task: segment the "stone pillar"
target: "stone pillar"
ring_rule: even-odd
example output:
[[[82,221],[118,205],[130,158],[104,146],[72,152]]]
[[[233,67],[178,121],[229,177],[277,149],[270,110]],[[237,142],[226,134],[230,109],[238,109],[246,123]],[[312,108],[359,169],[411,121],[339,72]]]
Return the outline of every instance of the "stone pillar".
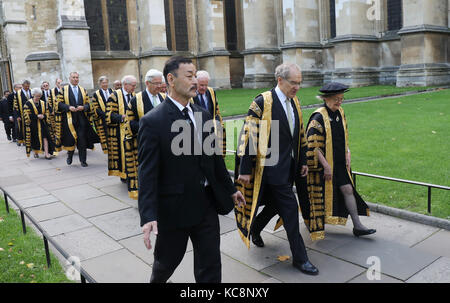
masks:
[[[280,62],[280,51],[278,46],[276,12],[276,1],[270,0],[243,0],[244,29],[245,41],[245,49],[242,53],[244,56],[244,62],[245,74],[243,84],[243,88],[256,88],[271,87],[275,82],[274,72],[276,67]]]
[[[397,75],[397,86],[403,86],[416,85],[420,86],[439,85],[450,84],[449,43],[449,37],[450,31],[448,25],[448,14],[449,4],[448,0],[403,0],[403,27],[398,33],[401,37],[401,65]]]
[[[323,68],[322,57],[322,46],[320,42],[320,33],[319,10],[318,1],[298,0],[283,0],[282,5],[283,14],[284,42],[280,47],[282,50],[283,62],[296,63],[302,68],[303,82],[303,86],[320,86],[323,81],[323,76],[321,72]]]
[[[336,0],[335,8],[336,20],[336,38],[331,40],[335,47],[335,70],[332,76],[333,81],[341,82],[351,86],[357,86],[377,84],[379,79],[379,74],[378,70],[380,53],[379,52],[378,39],[376,31],[380,11],[381,7],[376,5],[382,1],[376,1],[372,4],[367,4],[367,0]]]
[[[4,0],[1,1],[3,16],[3,25],[4,37],[7,42],[6,44],[7,48],[7,59],[10,59],[11,66],[10,66],[12,77],[12,83],[19,82],[28,77],[27,66],[25,60],[29,50],[29,45],[28,32],[25,9],[24,1]]]
[[[142,80],[144,81],[144,78],[147,71],[153,68],[162,71],[165,63],[174,52],[169,51],[167,47],[166,28],[165,17],[164,0],[155,0],[151,1],[145,0],[137,0],[137,14],[139,29],[140,52]]]
[[[58,10],[59,26],[56,30],[57,41],[61,64],[61,69],[63,81],[68,82],[70,72],[77,71],[80,76],[80,85],[87,89],[93,89],[94,87],[89,36],[89,28],[86,22],[83,0],[58,0]]]
[[[216,88],[231,88],[230,79],[230,62],[229,57],[230,53],[226,50],[225,46],[224,9],[222,1],[206,0],[197,0],[197,21],[198,43],[198,69],[207,70],[211,77],[209,85]]]

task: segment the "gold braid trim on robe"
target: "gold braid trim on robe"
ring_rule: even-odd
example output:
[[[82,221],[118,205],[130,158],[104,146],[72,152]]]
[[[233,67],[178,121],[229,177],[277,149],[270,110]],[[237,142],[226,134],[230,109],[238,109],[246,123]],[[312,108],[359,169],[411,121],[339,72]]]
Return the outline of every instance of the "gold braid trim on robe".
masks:
[[[333,205],[334,197],[333,180],[323,180],[323,168],[318,160],[318,153],[321,152],[325,157],[332,171],[334,166],[333,154],[332,133],[331,126],[328,113],[325,107],[321,107],[312,114],[318,113],[322,116],[324,123],[324,127],[317,120],[310,120],[307,130],[308,151],[307,155],[309,171],[307,179],[310,207],[309,219],[305,219],[305,223],[309,230],[313,241],[324,239],[324,224],[345,225],[347,221],[347,217],[341,217],[333,214]],[[345,133],[345,146],[346,154],[348,151],[348,139],[347,122],[342,108],[339,108]],[[350,170],[346,169],[353,186],[353,181]],[[369,215],[368,207],[365,215]],[[317,134],[311,135],[314,131]]]
[[[106,105],[106,120],[108,132],[107,134],[108,140],[108,176],[118,176],[122,179],[127,179],[126,171],[126,167],[124,143],[126,129],[128,121],[126,117],[123,123],[113,123],[111,115],[113,113],[120,115],[126,115],[125,101],[122,89],[118,89],[111,94]],[[135,93],[132,93],[132,97],[134,97]]]
[[[221,145],[222,155],[225,159],[226,155],[226,131],[224,123],[222,118],[214,89],[210,87],[207,88],[210,93],[213,104],[213,111],[214,115],[213,120],[214,124],[215,134],[217,137]],[[216,119],[218,119],[221,126],[222,131],[218,133],[218,128],[216,124]]]
[[[144,116],[144,106],[142,92],[136,94],[136,108],[138,116],[139,117],[135,117],[131,102],[129,103],[127,111],[127,120],[125,131],[125,139],[124,141],[125,151],[126,171],[127,175],[128,193],[129,197],[136,200],[138,199],[138,148],[137,137],[132,133],[130,121],[139,120]]]
[[[25,131],[24,110],[24,104],[23,102],[21,92],[22,94],[22,90],[21,90],[16,93],[16,94],[14,98],[14,102],[13,106],[15,110],[19,113],[18,118],[22,119],[20,120],[22,121],[18,121],[17,126],[18,124],[18,133],[22,134],[24,138],[20,139],[18,138],[16,142],[20,144],[25,143],[26,138],[24,137],[26,136]]]
[[[262,93],[264,104],[264,110],[261,116],[261,110],[254,100],[250,107],[250,111],[254,112],[257,117],[250,115],[247,116],[243,127],[244,131],[240,139],[241,143],[238,147],[237,156],[242,157],[245,153],[249,140],[253,145],[253,150],[258,152],[257,153],[252,170],[250,185],[245,185],[237,180],[239,173],[239,166],[236,162],[235,183],[236,187],[244,196],[246,201],[246,205],[242,207],[236,205],[234,211],[239,234],[241,238],[248,248],[250,248],[250,231],[256,213],[261,186],[261,184],[270,133],[272,116],[272,98],[271,91]]]
[[[63,149],[69,151],[74,151],[77,145],[77,141],[78,139],[76,131],[73,124],[72,117],[72,113],[69,109],[66,113],[60,113],[60,116],[65,114],[67,118],[67,124],[70,134],[63,134],[63,128],[62,121],[63,121],[62,117],[56,119],[58,115],[55,116],[56,126],[57,131],[56,134],[57,142],[55,150],[60,151]],[[70,107],[69,92],[70,87],[71,86],[67,85],[62,88],[63,94],[60,93],[57,98],[56,108],[58,108],[59,103],[64,103]],[[86,104],[90,104],[89,96],[87,94],[84,88],[78,85],[78,87],[81,93],[83,102],[83,106]],[[65,135],[71,135],[74,140],[74,145],[68,146],[63,145],[62,138]],[[87,118],[90,122],[89,114],[91,113],[83,112],[83,113]],[[92,109],[89,110],[92,112]]]
[[[96,131],[100,139],[101,146],[104,154],[108,154],[107,139],[107,135],[104,123],[102,118],[98,116],[97,111],[97,109],[99,109],[105,113],[106,111],[106,106],[103,101],[103,98],[101,97],[100,90],[97,90],[92,98],[91,103],[93,108],[93,112],[94,114],[93,119]]]
[[[36,116],[40,114],[38,110],[34,103],[33,99],[30,99],[29,102],[32,108],[28,107],[27,102],[24,107],[25,132],[26,140],[25,139],[27,157],[30,157],[30,152],[32,151],[37,154],[43,153],[43,143],[41,125],[41,121]],[[32,125],[31,116],[31,110],[36,117],[37,132],[39,140],[39,149],[33,149],[31,142],[32,138],[31,137],[31,123]],[[45,115],[46,111],[45,102],[41,100],[39,100],[41,106],[42,114]]]

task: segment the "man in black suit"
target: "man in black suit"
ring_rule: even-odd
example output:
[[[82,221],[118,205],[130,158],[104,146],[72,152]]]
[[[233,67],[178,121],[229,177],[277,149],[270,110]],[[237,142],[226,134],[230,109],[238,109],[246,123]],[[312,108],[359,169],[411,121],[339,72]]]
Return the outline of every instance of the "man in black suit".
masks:
[[[12,124],[9,119],[8,97],[10,95],[10,91],[4,91],[4,96],[0,101],[0,118],[3,122],[5,131],[7,136],[7,140],[10,141],[12,140],[11,135],[12,128]]]
[[[292,188],[294,182],[300,184],[299,179],[307,176],[308,170],[306,163],[306,142],[301,113],[300,104],[296,96],[302,81],[301,69],[295,64],[282,64],[276,68],[275,75],[278,83],[277,87],[256,97],[251,106],[247,120],[257,120],[263,122],[269,121],[272,128],[267,142],[271,157],[279,160],[269,164],[269,160],[265,157],[265,165],[254,170],[261,172],[260,178],[252,176],[253,165],[261,165],[261,160],[254,162],[248,146],[241,150],[247,150],[241,157],[240,162],[238,181],[246,185],[253,184],[261,188],[258,201],[264,201],[266,205],[263,210],[254,220],[251,232],[253,243],[260,247],[264,246],[260,233],[270,219],[278,213],[282,219],[286,231],[293,257],[293,266],[297,268],[304,273],[314,275],[318,274],[318,270],[309,262],[304,243],[299,231],[298,204]],[[257,146],[264,144],[262,139],[263,135],[259,135],[256,140],[260,140]],[[277,130],[275,122],[279,122]]]
[[[233,208],[233,201],[240,204],[245,203],[243,195],[235,189],[220,154],[207,155],[201,147],[212,131],[203,132],[205,122],[213,118],[198,106],[190,104],[189,100],[196,95],[197,84],[195,67],[191,60],[183,57],[173,57],[166,62],[163,73],[170,90],[166,100],[149,112],[141,119],[138,136],[139,188],[139,209],[146,247],[151,250],[150,233],[154,232],[157,236],[154,253],[154,263],[150,282],[162,283],[168,280],[184,256],[189,237],[193,243],[194,255],[194,274],[197,282],[221,282],[220,235],[217,205],[229,205],[228,212]],[[184,139],[176,142],[182,135]],[[183,144],[181,152],[179,143]]]

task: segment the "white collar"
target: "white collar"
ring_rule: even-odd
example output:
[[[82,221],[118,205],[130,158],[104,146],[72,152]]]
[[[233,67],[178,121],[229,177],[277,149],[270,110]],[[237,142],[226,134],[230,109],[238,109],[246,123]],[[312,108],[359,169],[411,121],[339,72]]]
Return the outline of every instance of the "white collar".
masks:
[[[184,106],[177,101],[172,98],[173,97],[168,96],[170,100],[174,103],[181,112],[185,109],[183,108],[188,108],[188,112],[189,111],[193,113],[193,111],[191,107],[190,106],[190,102],[185,106]]]
[[[276,95],[277,93],[278,98],[282,104],[286,101],[287,97],[285,95],[281,90],[278,85],[277,85],[275,89]]]

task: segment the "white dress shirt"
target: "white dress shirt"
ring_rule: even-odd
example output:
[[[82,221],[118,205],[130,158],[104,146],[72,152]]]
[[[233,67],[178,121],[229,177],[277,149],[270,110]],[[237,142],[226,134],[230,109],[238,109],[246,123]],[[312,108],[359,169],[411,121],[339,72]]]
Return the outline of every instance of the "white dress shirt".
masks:
[[[275,89],[275,91],[282,105],[286,115],[287,120],[288,118],[288,114],[287,110],[290,110],[292,119],[292,124],[294,127],[295,130],[295,116],[293,108],[294,104],[292,104],[293,100],[291,100],[291,105],[288,109],[286,103],[286,101],[287,97],[285,95],[280,89],[278,86]]]
[[[151,102],[154,107],[155,107],[161,103],[159,99],[159,96],[157,95],[152,95],[148,89],[146,89],[146,91]]]

